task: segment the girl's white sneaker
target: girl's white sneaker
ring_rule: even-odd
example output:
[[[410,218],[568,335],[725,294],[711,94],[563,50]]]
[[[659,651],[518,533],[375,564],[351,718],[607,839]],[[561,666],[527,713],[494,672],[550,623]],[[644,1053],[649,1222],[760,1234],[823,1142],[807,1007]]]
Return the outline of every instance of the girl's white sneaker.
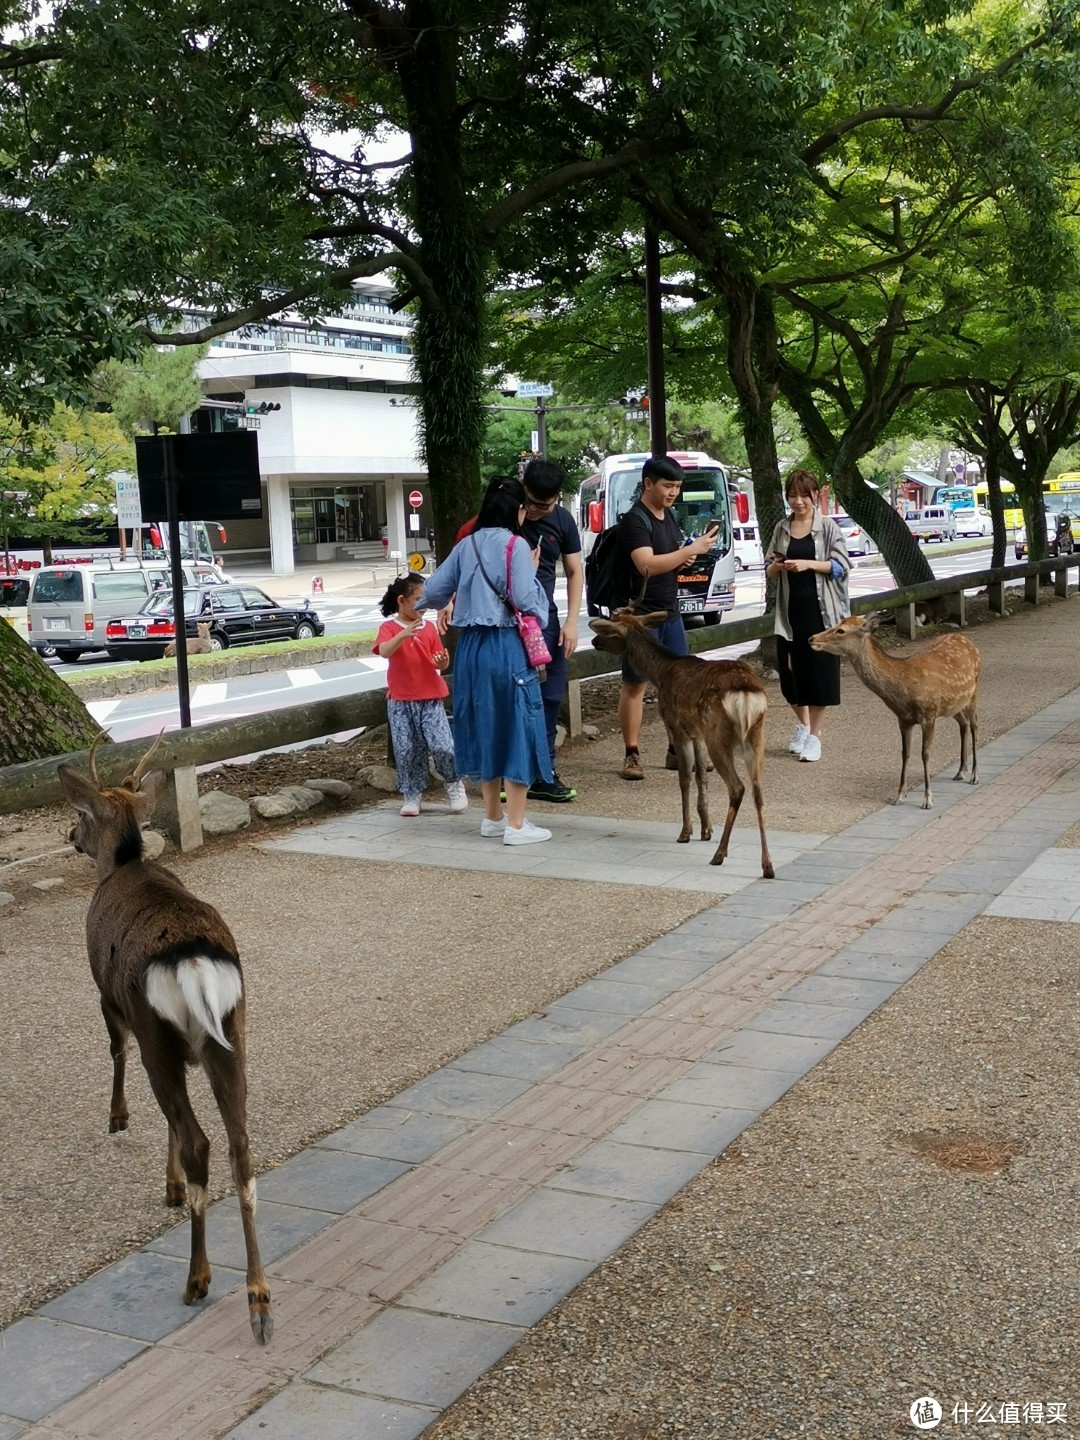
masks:
[[[404,817],[417,817],[421,812],[421,796],[405,796],[404,801],[399,813]]]
[[[451,814],[461,814],[467,810],[469,802],[464,783],[461,781],[449,782],[446,787],[450,810]]]
[[[792,738],[788,746],[788,750],[795,755],[801,756],[806,741],[810,735],[809,725],[799,723],[795,726]]]

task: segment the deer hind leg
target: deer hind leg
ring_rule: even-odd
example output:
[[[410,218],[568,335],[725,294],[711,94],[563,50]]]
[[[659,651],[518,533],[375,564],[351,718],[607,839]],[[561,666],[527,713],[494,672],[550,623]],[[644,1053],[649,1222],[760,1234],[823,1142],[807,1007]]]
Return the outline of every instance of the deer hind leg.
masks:
[[[761,861],[763,878],[776,878],[768,847],[765,826],[761,776],[765,748],[764,715],[753,727],[744,742],[744,754],[746,767],[750,776],[752,792],[758,821],[761,846]]]
[[[724,826],[719,844],[709,864],[721,865],[728,854],[728,841],[745,792],[745,787],[736,769],[730,749],[720,740],[711,747],[710,751],[716,771],[725,784],[728,794],[728,808]]]
[[[956,715],[960,731],[961,743],[960,764],[954,779],[958,781],[966,778],[965,773],[967,768],[969,741],[971,753],[971,769],[970,784],[978,784],[976,749],[977,719],[974,704]]]
[[[700,837],[702,841],[709,841],[712,837],[712,830],[708,797],[708,754],[706,746],[700,738],[696,738],[693,747],[696,786],[697,790],[697,811],[700,823]]]
[[[180,1156],[180,1144],[178,1135],[171,1123],[168,1128],[168,1146],[165,1202],[168,1207],[181,1208],[186,1202],[186,1179]]]
[[[235,1015],[226,1021],[226,1032],[235,1049],[230,1053],[211,1041],[207,1042],[202,1059],[228,1136],[230,1165],[240,1205],[247,1261],[247,1292],[250,1323],[255,1339],[263,1345],[271,1339],[274,1326],[269,1283],[262,1266],[255,1227],[256,1201],[256,1185],[248,1140],[246,1116],[246,1077],[243,1058],[243,1036],[235,1022]]]
[[[174,1133],[179,1168],[186,1177],[190,1204],[191,1250],[188,1278],[183,1294],[184,1303],[189,1305],[206,1296],[211,1278],[205,1240],[205,1214],[208,1184],[209,1143],[196,1118],[187,1092],[184,1056],[178,1035],[162,1033],[148,1040],[140,1037],[143,1062],[154,1094],[169,1126],[171,1150]],[[161,1032],[173,1030],[166,1022],[161,1022]]]
[[[110,1049],[113,1065],[113,1086],[110,1104],[109,1133],[127,1130],[129,1115],[125,1093],[126,1053],[129,1036],[128,1028],[120,1013],[102,995],[100,1003],[103,1017],[109,1035]]]
[[[977,745],[978,722],[977,715],[977,701],[973,700],[967,711],[971,745],[971,769],[970,784],[974,785],[978,784]]]
[[[899,720],[902,746],[902,765],[897,793],[893,803],[898,804],[902,802],[907,789],[907,775],[912,737],[914,724]]]
[[[694,763],[694,744],[685,734],[668,729],[669,740],[676,757],[678,771],[682,811],[682,826],[676,843],[688,843],[693,833],[690,806],[690,779],[691,769]]]
[[[924,775],[924,798],[922,808],[927,810],[933,808],[933,797],[930,780],[929,771],[930,754],[936,726],[936,719],[932,717],[924,721],[921,726],[922,740],[921,751]]]

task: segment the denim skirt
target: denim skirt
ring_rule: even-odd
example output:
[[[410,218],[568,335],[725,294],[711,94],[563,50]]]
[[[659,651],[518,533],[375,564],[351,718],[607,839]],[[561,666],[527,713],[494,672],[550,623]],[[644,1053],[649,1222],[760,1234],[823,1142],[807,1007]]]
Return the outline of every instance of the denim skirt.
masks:
[[[539,680],[536,671],[528,666],[516,627],[472,626],[462,628],[453,663],[453,722],[455,765],[459,777],[475,781],[503,779],[530,786],[536,779],[552,779]]]

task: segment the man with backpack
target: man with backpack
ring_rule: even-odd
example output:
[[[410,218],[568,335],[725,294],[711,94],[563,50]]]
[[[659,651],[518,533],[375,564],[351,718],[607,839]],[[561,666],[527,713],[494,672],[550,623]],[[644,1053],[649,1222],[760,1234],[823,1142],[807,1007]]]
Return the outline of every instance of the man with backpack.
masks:
[[[681,493],[683,470],[677,462],[665,456],[649,458],[643,465],[641,495],[617,523],[617,564],[623,572],[626,598],[641,613],[665,612],[667,618],[649,631],[665,648],[683,656],[688,653],[684,626],[678,605],[677,574],[688,558],[709,554],[715,543],[718,526],[687,542],[671,509]],[[646,683],[624,659],[618,713],[626,753],[620,776],[631,782],[645,779],[638,744],[642,721]],[[648,576],[640,600],[641,577]]]

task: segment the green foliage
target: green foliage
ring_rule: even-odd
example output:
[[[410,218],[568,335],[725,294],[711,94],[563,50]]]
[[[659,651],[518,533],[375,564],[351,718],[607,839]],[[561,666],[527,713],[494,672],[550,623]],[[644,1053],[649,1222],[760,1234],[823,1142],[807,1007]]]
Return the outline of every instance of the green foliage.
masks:
[[[134,469],[134,451],[110,414],[58,405],[47,423],[26,427],[9,418],[0,417],[0,457],[3,465],[2,486],[18,498],[6,502],[5,511],[11,530],[46,541],[83,538],[86,521],[111,521],[115,496],[113,477],[118,471]]]
[[[154,433],[155,427],[176,433],[182,419],[197,408],[202,398],[196,367],[208,350],[208,346],[163,350],[147,346],[136,360],[125,362],[109,361],[97,375],[95,388],[100,398],[109,405],[118,426],[129,438],[141,433]]]

